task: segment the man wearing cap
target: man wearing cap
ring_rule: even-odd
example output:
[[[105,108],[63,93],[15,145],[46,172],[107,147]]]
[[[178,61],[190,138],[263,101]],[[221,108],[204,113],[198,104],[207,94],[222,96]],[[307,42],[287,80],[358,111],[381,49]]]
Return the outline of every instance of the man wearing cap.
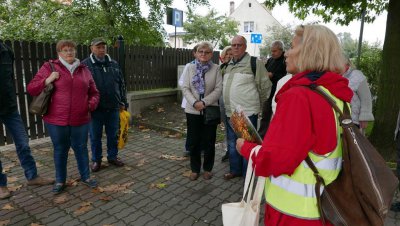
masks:
[[[109,163],[118,167],[125,165],[118,156],[118,151],[117,144],[119,125],[119,111],[128,108],[124,79],[120,68],[117,62],[110,57],[107,53],[107,45],[103,38],[96,38],[92,40],[90,48],[91,50],[91,55],[81,62],[88,66],[88,67],[91,72],[97,87],[100,93],[100,102],[97,109],[92,114],[92,119],[90,125],[90,137],[93,163],[91,167],[92,171],[95,172],[99,171],[101,167],[102,155],[102,146],[101,137],[102,139],[103,126],[105,127],[107,142],[107,158]]]

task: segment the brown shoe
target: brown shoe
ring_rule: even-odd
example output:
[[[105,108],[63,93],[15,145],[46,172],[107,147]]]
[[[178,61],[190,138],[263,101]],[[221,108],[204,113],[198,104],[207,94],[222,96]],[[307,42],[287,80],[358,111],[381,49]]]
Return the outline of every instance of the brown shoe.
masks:
[[[120,167],[124,166],[124,163],[118,158],[117,158],[113,160],[108,160],[108,164],[109,163],[118,167]]]
[[[203,178],[206,180],[210,180],[212,178],[213,174],[211,172],[207,171],[205,171],[203,175]]]
[[[199,174],[197,173],[193,173],[193,171],[190,175],[189,179],[192,181],[197,180],[199,176]]]
[[[5,186],[0,186],[0,200],[3,199],[5,199],[11,196],[11,194],[7,187]]]
[[[46,178],[39,176],[37,176],[37,177],[31,180],[28,180],[27,184],[28,186],[39,185],[39,186],[52,184],[54,183],[54,179]]]
[[[92,166],[91,167],[92,172],[98,172],[101,168],[101,162],[93,162]]]
[[[224,173],[224,178],[225,180],[229,180],[234,178],[237,177],[241,177],[241,175],[230,173],[226,173],[225,175]]]

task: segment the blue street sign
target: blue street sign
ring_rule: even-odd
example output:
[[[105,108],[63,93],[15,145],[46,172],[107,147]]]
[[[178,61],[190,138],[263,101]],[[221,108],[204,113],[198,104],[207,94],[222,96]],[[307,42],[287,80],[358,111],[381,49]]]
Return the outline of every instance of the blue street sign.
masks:
[[[260,44],[262,41],[262,34],[251,34],[251,43],[253,43]]]
[[[183,12],[182,10],[174,9],[173,10],[172,25],[176,26],[177,27],[183,27]]]

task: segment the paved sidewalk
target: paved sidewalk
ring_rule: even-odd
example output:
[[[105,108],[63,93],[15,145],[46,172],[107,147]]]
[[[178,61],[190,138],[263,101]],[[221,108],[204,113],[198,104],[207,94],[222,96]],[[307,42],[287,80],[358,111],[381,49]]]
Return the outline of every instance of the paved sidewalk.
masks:
[[[0,148],[0,157],[8,176],[10,188],[14,189],[12,198],[0,201],[0,225],[47,225],[51,226],[68,225],[132,225],[136,226],[149,225],[153,226],[162,225],[180,225],[184,226],[195,225],[222,225],[221,210],[221,203],[236,201],[240,199],[242,187],[242,179],[236,178],[230,181],[223,181],[223,174],[229,170],[229,164],[220,162],[223,151],[221,147],[217,145],[215,166],[213,171],[215,175],[211,180],[206,181],[200,177],[196,182],[190,182],[188,178],[189,172],[189,160],[177,158],[181,156],[184,145],[184,140],[171,137],[167,134],[158,133],[151,130],[143,131],[132,129],[129,138],[129,142],[120,155],[127,166],[120,168],[112,166],[106,166],[99,172],[93,174],[99,182],[100,189],[92,190],[76,181],[79,177],[74,156],[72,150],[69,155],[68,172],[70,185],[64,193],[56,196],[51,193],[52,186],[33,187],[27,186],[22,169],[19,165],[13,145]],[[54,178],[54,167],[52,155],[52,146],[49,139],[42,139],[31,144],[34,157],[37,162],[40,175]],[[400,214],[390,213],[385,225],[400,225]],[[105,160],[102,164],[107,165]]]

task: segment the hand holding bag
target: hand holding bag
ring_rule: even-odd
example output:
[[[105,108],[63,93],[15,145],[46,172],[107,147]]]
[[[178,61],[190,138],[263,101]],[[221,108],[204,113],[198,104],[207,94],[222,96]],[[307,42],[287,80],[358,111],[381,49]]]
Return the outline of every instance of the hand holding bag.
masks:
[[[29,112],[33,114],[42,115],[46,114],[51,97],[54,87],[52,83],[51,83],[47,85],[46,86],[43,90],[38,96],[34,96],[32,101],[30,105],[29,106]],[[54,66],[52,62],[49,62],[52,72],[54,72]]]
[[[265,182],[265,177],[258,177],[257,183],[254,189],[255,169],[253,169],[252,155],[257,154],[262,145],[258,145],[252,149],[249,160],[247,169],[243,195],[242,200],[239,202],[222,204],[222,211],[223,225],[228,226],[258,226],[259,224],[260,207],[261,199],[263,194]]]

